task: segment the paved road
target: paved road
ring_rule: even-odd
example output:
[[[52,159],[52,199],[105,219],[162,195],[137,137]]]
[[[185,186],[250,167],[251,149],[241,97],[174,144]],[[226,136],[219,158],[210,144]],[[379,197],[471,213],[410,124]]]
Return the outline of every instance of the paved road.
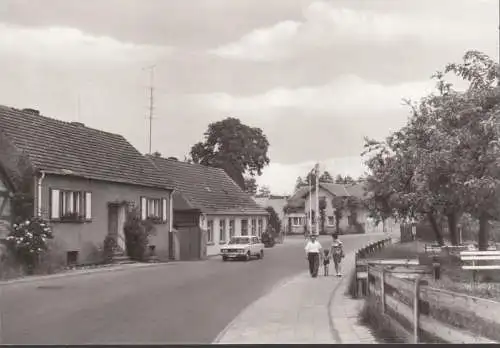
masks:
[[[2,344],[70,344],[141,343],[209,343],[247,306],[269,291],[279,282],[306,269],[303,238],[295,238],[266,251],[264,259],[247,262],[222,262],[219,258],[196,262],[174,263],[156,267],[104,273],[6,285],[1,288],[0,308],[2,323]],[[379,236],[351,236],[343,238],[347,250],[363,245],[369,239],[381,238]]]

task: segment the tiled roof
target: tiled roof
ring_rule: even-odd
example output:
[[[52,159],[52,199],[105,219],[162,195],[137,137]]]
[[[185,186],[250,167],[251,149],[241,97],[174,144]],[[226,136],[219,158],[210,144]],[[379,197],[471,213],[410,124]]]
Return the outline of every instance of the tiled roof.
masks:
[[[149,161],[122,136],[86,127],[81,124],[61,121],[29,112],[3,106],[0,106],[0,130],[15,147],[27,155],[32,166],[37,169],[52,174],[77,176],[90,179],[153,187],[172,188],[173,184],[168,179],[163,177]]]
[[[345,187],[350,196],[356,197],[361,199],[365,199],[369,197],[365,194],[366,192],[364,183],[354,183],[352,184],[346,184]]]
[[[222,214],[268,214],[265,210],[257,204],[251,196],[243,191],[222,169],[183,162],[173,159],[168,159],[151,156],[147,156],[154,163],[164,176],[169,178],[174,182],[176,191],[179,191],[189,204],[191,208],[195,208],[200,209],[203,213]]]

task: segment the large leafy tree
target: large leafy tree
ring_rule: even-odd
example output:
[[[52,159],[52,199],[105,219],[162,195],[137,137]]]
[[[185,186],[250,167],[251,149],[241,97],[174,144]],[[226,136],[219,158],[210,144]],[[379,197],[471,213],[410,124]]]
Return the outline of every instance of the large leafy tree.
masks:
[[[498,218],[498,192],[500,173],[498,162],[499,154],[499,94],[495,85],[497,73],[497,64],[487,56],[477,51],[466,52],[462,64],[448,64],[443,73],[436,73],[437,93],[429,95],[415,104],[411,104],[412,114],[406,126],[394,133],[383,143],[367,142],[367,147],[372,156],[367,163],[371,172],[367,180],[368,187],[371,193],[370,204],[371,209],[380,216],[417,217],[423,215],[427,217],[436,233],[436,238],[439,243],[443,243],[443,239],[437,223],[437,216],[447,216],[451,241],[456,244],[456,225],[462,213],[467,212],[476,217],[480,222],[479,241],[480,250],[487,248],[489,220]],[[463,92],[454,91],[451,84],[444,81],[444,75],[451,72],[469,82],[469,88]]]
[[[250,193],[248,194],[254,195],[256,194],[258,190],[258,186],[254,177],[245,177],[244,180],[244,188],[245,192]]]
[[[245,189],[245,184],[244,173],[252,176],[261,175],[264,167],[269,164],[270,160],[268,156],[268,151],[269,143],[261,128],[251,127],[244,124],[237,118],[230,117],[220,121],[209,124],[207,131],[204,134],[204,141],[198,143],[192,146],[190,153],[193,162],[224,169],[229,176],[243,189]]]

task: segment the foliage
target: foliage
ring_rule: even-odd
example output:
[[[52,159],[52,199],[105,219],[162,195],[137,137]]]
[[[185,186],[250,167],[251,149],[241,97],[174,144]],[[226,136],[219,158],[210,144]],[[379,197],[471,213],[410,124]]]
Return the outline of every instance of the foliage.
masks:
[[[343,177],[341,174],[338,174],[335,178],[335,183],[340,184],[350,184],[355,182],[355,181],[352,177],[348,175]],[[333,183],[333,180],[332,181]]]
[[[209,124],[207,131],[204,134],[205,140],[192,146],[190,153],[193,162],[224,169],[229,176],[243,189],[245,189],[244,175],[242,174],[247,173],[251,175],[261,175],[264,167],[269,164],[268,152],[269,142],[261,129],[256,127],[249,127],[236,118],[229,117],[221,121]]]
[[[320,227],[320,233],[323,234],[325,233],[325,229],[326,213],[326,209],[327,205],[325,197],[320,197],[319,202],[319,207]]]
[[[14,224],[7,238],[7,246],[12,252],[17,262],[25,267],[28,273],[32,273],[37,265],[40,255],[47,250],[47,240],[53,238],[51,227],[48,222],[38,217],[34,217],[23,222]]]
[[[139,261],[146,261],[147,255],[147,250],[149,242],[149,238],[154,232],[154,224],[149,220],[142,220],[139,210],[134,208],[127,213],[124,229],[127,253],[132,260]]]
[[[296,191],[300,188],[306,185],[306,184],[302,178],[302,177],[298,176],[296,181],[295,190],[293,191]]]
[[[489,225],[488,221],[499,217],[498,195],[500,168],[498,161],[500,146],[498,141],[500,134],[498,124],[500,93],[494,84],[497,74],[497,64],[487,56],[476,51],[470,51],[465,54],[463,63],[446,65],[444,72],[437,72],[433,77],[436,81],[437,93],[431,94],[414,103],[407,101],[413,112],[406,126],[394,133],[383,142],[366,140],[365,147],[372,157],[366,162],[371,172],[366,182],[371,193],[369,205],[372,214],[382,219],[392,216],[402,219],[428,218],[435,233],[437,241],[442,244],[443,238],[438,221],[441,216],[447,217],[452,244],[457,242],[457,224],[462,214],[468,212],[480,220],[479,244],[482,250],[487,246]],[[443,79],[450,71],[470,83],[466,91],[460,92],[453,90],[452,85]]]
[[[258,191],[258,196],[263,197],[269,197],[271,195],[271,191],[269,187],[264,185],[265,186],[261,186]]]
[[[256,179],[253,177],[246,177],[244,180],[245,189],[243,190],[247,193],[251,195],[255,195],[257,192],[258,186],[257,188]]]
[[[114,237],[107,235],[104,240],[103,245],[103,254],[104,262],[106,263],[110,263],[113,261],[113,257],[117,247],[117,243]]]
[[[325,183],[333,183],[334,181],[331,175],[328,171],[324,171],[319,178],[319,181]]]
[[[265,208],[269,215],[268,225],[272,227],[275,232],[278,233],[281,231],[281,221],[277,213],[274,209],[274,208],[269,206]]]

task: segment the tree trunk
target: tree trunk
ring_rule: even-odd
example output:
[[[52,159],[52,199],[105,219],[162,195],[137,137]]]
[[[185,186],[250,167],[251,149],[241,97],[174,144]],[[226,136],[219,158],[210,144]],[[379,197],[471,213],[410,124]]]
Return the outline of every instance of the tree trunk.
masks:
[[[482,215],[479,220],[479,229],[478,242],[478,246],[480,251],[486,251],[488,247],[489,237],[489,230],[490,228],[489,219],[486,215]]]
[[[451,244],[455,246],[458,245],[458,233],[457,228],[458,218],[458,214],[454,212],[447,215],[448,228],[450,237]]]
[[[445,245],[444,244],[444,240],[440,229],[435,216],[432,212],[428,212],[427,215],[432,228],[435,234],[436,240],[437,243],[441,246]]]

